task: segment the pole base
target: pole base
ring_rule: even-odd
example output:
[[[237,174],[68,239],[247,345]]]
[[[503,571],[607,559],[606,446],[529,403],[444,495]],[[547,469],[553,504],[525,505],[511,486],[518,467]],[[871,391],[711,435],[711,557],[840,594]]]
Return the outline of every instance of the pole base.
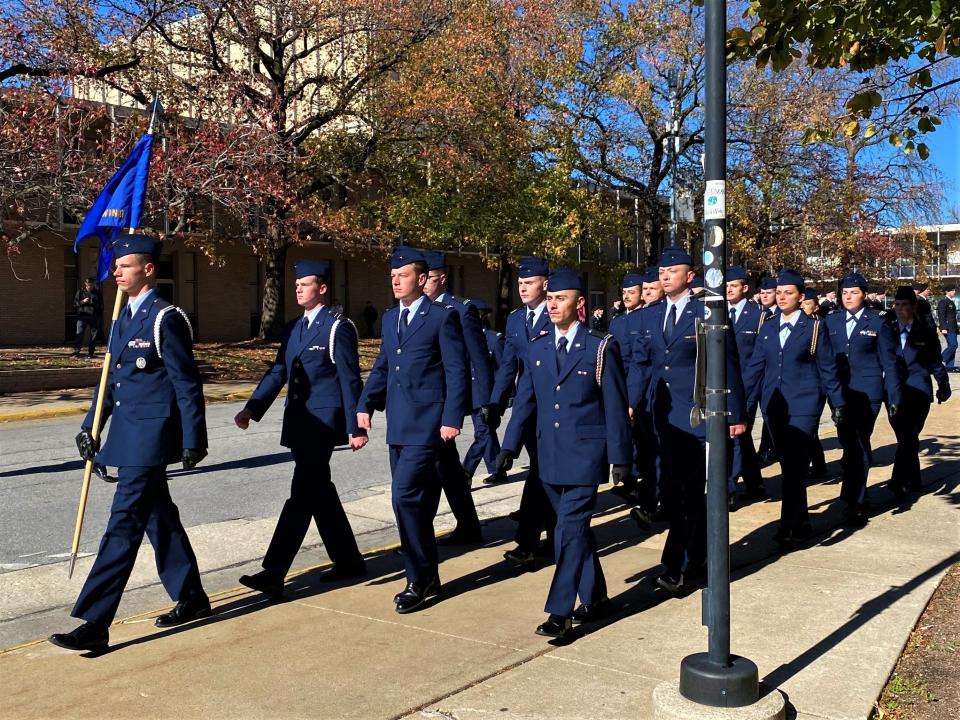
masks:
[[[686,657],[681,661],[679,692],[684,698],[702,705],[731,708],[748,706],[756,703],[759,697],[759,684],[758,669],[755,663],[743,657],[730,655],[730,665],[721,665],[709,659],[708,653],[697,653]]]
[[[773,690],[751,705],[735,708],[720,708],[707,706],[690,701],[681,695],[676,683],[664,682],[656,687],[653,694],[653,720],[786,720],[786,703],[784,695],[779,690]]]

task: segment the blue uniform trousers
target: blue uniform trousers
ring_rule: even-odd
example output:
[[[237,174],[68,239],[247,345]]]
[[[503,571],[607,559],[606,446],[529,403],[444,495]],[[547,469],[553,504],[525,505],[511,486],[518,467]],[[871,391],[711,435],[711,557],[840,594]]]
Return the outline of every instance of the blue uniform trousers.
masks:
[[[524,433],[524,444],[529,458],[529,470],[524,485],[518,511],[519,517],[515,540],[519,548],[525,551],[533,551],[538,547],[543,530],[547,530],[549,538],[557,522],[556,514],[545,491],[539,472],[539,464],[536,434],[536,421],[533,417]]]
[[[299,446],[291,448],[295,463],[289,499],[285,503],[262,565],[264,569],[275,575],[285,576],[304,540],[311,518],[315,521],[321,539],[331,560],[335,563],[349,566],[363,563],[353,532],[331,477],[330,464],[333,446],[319,441],[315,446]]]
[[[544,611],[552,614],[568,617],[572,615],[578,595],[582,603],[593,603],[606,597],[607,591],[605,580],[596,550],[596,543],[590,524],[596,506],[597,486],[575,486],[544,483],[542,486],[557,517],[554,539],[556,565]]]
[[[115,616],[145,533],[153,546],[160,580],[171,599],[178,601],[204,596],[197,561],[169,490],[165,467],[128,467],[120,467],[110,517],[94,563],[71,613],[73,617],[101,625],[109,625]]]
[[[501,449],[500,443],[495,430],[491,428],[484,422],[480,413],[472,413],[472,419],[474,434],[473,442],[465,454],[463,461],[463,468],[468,478],[473,478],[481,459],[484,461],[488,474],[495,474],[495,460]]]
[[[931,404],[929,395],[908,385],[903,385],[901,402],[896,415],[891,421],[897,440],[897,445],[891,479],[891,486],[902,488],[918,488],[921,483],[921,474],[919,456],[919,436],[923,429]]]
[[[633,437],[636,453],[636,466],[638,474],[638,480],[636,492],[639,506],[645,510],[651,512],[655,510],[661,495],[661,464],[659,444],[654,428],[652,415],[641,408],[634,413]]]
[[[437,469],[442,489],[457,523],[457,527],[465,531],[479,531],[480,525],[472,495],[469,481],[465,473],[456,448],[455,440],[450,440],[442,444],[437,450]]]
[[[802,528],[809,523],[806,486],[807,470],[810,464],[812,446],[817,441],[817,431],[819,423],[819,416],[807,415],[791,415],[783,402],[775,399],[768,408],[764,420],[769,425],[774,448],[780,459],[782,488],[780,531],[784,533]]]
[[[946,369],[951,370],[955,368],[956,359],[956,355],[958,348],[958,333],[949,331],[945,337],[946,346],[942,353],[941,357]]]
[[[862,503],[865,497],[868,472],[872,464],[872,454],[871,437],[881,405],[880,401],[871,401],[866,394],[845,388],[845,421],[837,427],[837,437],[843,449],[841,464],[843,479],[840,497],[848,503],[853,504]]]
[[[661,498],[669,516],[669,529],[662,554],[662,562],[666,567],[668,574],[675,575],[682,572],[700,572],[706,561],[706,516],[705,493],[706,479],[705,442],[696,436],[663,421],[658,426],[663,466],[663,480],[661,488]]]
[[[401,541],[407,580],[422,586],[438,578],[438,556],[433,524],[438,508],[442,488],[437,472],[437,447],[420,445],[389,445],[389,452],[392,477],[392,502]]]
[[[728,481],[728,489],[731,495],[737,490],[737,478],[742,476],[744,483],[744,489],[748,492],[754,492],[759,490],[763,487],[763,483],[758,455],[753,441],[752,432],[756,416],[754,412],[754,416],[747,419],[747,431],[732,440],[732,461]]]

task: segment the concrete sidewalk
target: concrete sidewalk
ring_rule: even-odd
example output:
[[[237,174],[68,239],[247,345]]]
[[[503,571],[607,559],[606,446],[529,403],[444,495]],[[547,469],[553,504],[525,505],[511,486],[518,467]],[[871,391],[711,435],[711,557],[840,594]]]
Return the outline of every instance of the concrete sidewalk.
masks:
[[[80,388],[76,389],[54,390],[0,394],[0,423],[85,414],[91,405],[94,388]],[[243,381],[223,382],[205,381],[204,386],[204,394],[206,402],[212,402],[247,399],[257,386],[257,382]]]
[[[604,492],[595,523],[616,615],[566,647],[555,647],[532,633],[539,622],[553,568],[518,574],[500,560],[514,526],[503,518],[487,522],[487,546],[467,552],[442,551],[442,601],[415,615],[397,616],[390,598],[403,587],[400,558],[388,550],[370,554],[370,578],[357,584],[326,587],[311,568],[291,578],[288,603],[271,604],[242,588],[215,597],[215,616],[190,626],[163,631],[152,626],[158,610],[122,621],[111,629],[111,651],[97,658],[77,656],[41,641],[0,654],[0,716],[7,718],[460,718],[650,718],[652,690],[662,680],[677,680],[681,657],[706,649],[706,630],[700,624],[700,594],[669,600],[655,585],[664,533],[641,536],[614,494]],[[836,483],[813,484],[808,491],[817,536],[807,547],[786,555],[777,554],[772,538],[780,502],[771,499],[731,515],[733,651],[757,662],[765,686],[782,689],[799,718],[867,718],[913,626],[948,566],[959,559],[960,537],[955,509],[960,443],[953,404],[934,406],[925,432],[925,490],[912,506],[893,507],[893,496],[881,484],[888,478],[895,440],[885,420],[880,419],[875,437],[878,464],[871,476],[874,516],[867,527],[855,532],[837,528],[842,512]],[[824,431],[824,444],[833,469],[840,454],[834,437]],[[768,488],[778,497],[777,466],[767,470]],[[63,629],[74,626],[64,615]]]

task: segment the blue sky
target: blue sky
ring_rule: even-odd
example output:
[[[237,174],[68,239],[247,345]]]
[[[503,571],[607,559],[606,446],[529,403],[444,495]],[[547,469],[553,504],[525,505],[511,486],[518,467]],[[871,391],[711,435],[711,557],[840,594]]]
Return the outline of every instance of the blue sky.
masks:
[[[945,189],[947,196],[943,210],[943,216],[939,220],[946,223],[949,219],[947,214],[951,207],[960,207],[960,118],[954,115],[945,119],[942,125],[937,128],[936,132],[927,135],[925,141],[930,148],[931,154],[928,162],[934,163],[947,177],[949,184]]]

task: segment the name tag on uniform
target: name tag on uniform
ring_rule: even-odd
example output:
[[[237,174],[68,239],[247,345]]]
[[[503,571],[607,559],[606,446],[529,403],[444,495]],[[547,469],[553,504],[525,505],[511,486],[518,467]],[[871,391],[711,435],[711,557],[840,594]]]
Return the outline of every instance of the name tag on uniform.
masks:
[[[128,347],[134,349],[149,349],[152,345],[150,341],[137,338],[128,342]]]
[[[308,347],[308,351],[323,351],[327,348],[324,346],[315,345],[313,346]]]
[[[862,330],[858,333],[862,336],[874,337],[878,336],[876,331],[868,330]]]

